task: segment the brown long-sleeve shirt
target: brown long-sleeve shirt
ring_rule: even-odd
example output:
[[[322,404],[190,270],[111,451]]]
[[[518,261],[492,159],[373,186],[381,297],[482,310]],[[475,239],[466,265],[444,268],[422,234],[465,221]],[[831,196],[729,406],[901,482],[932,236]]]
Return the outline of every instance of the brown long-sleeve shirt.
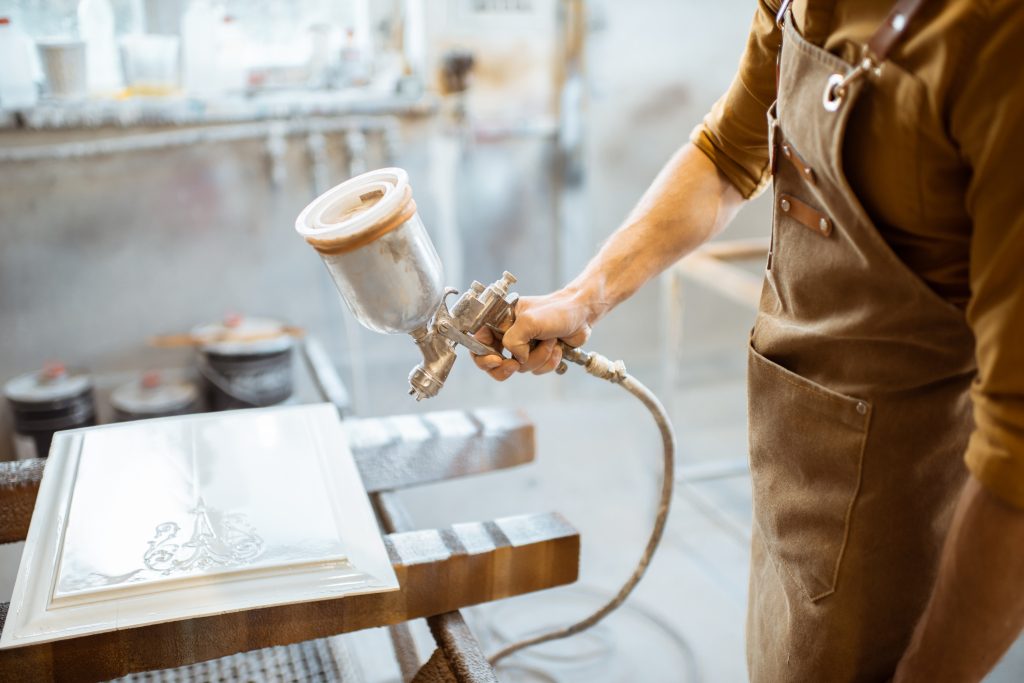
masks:
[[[844,169],[854,190],[892,249],[926,284],[955,305],[963,307],[976,339],[978,375],[972,389],[976,427],[965,455],[969,469],[992,493],[1024,509],[1024,0],[931,0],[920,10],[884,68],[901,71],[896,90],[882,98],[867,91],[854,107],[844,145]],[[766,111],[774,99],[776,56],[782,39],[774,21],[780,0],[759,0],[747,46],[734,82],[690,137],[746,197],[756,195],[769,181]],[[863,46],[888,13],[895,0],[794,0],[794,23],[808,40],[853,63]]]

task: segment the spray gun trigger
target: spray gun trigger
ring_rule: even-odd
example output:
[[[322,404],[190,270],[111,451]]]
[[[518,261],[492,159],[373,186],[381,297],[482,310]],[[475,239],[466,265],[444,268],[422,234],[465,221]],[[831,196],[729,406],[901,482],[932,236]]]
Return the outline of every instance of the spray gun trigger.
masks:
[[[439,333],[446,338],[456,342],[466,347],[473,353],[477,355],[488,355],[495,354],[501,356],[502,352],[485,345],[481,342],[473,337],[459,330],[448,320],[441,319],[436,321],[435,326]]]

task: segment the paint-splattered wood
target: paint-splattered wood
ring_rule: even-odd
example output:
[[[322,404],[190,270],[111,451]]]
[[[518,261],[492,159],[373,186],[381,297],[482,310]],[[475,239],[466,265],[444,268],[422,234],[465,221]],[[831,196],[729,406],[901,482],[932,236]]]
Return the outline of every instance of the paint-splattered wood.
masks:
[[[481,409],[472,411],[446,411],[390,417],[346,420],[343,425],[366,489],[371,492],[402,488],[512,467],[531,462],[535,455],[535,437],[532,423],[522,412],[505,409]]]
[[[511,467],[532,461],[535,454],[535,439],[532,423],[521,412],[502,409],[484,409],[473,411],[447,411],[404,416],[347,420],[342,423],[366,489],[370,492],[399,488]],[[26,461],[0,462],[0,544],[25,540],[45,462],[44,458]]]
[[[101,681],[139,671],[172,667],[264,647],[287,644],[440,614],[472,605],[570,583],[578,578],[579,534],[558,514],[542,514],[506,518],[484,523],[457,524],[449,528],[390,534],[384,538],[402,589],[396,592],[349,596],[339,599],[270,607],[153,625],[0,651],[0,680],[25,681]],[[2,605],[0,615],[6,617],[6,605]]]
[[[45,463],[45,459],[0,462],[0,543],[8,543],[26,539],[26,537]]]

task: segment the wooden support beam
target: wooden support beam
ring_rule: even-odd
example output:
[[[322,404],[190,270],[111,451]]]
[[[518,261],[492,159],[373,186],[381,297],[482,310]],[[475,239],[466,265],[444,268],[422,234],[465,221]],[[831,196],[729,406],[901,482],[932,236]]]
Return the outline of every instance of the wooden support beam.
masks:
[[[755,238],[728,240],[706,243],[697,250],[698,254],[706,255],[722,261],[750,260],[765,259],[770,247],[770,237],[759,237]]]
[[[45,459],[33,459],[29,460],[0,462],[0,543],[8,543],[23,540],[27,537],[28,529],[45,464]]]
[[[531,462],[535,454],[534,426],[522,412],[503,409],[484,409],[473,411],[447,411],[404,416],[347,420],[342,423],[366,489],[370,492],[394,489],[506,468]],[[0,544],[25,540],[46,459],[33,460],[0,462]]]
[[[350,596],[338,599],[277,606],[145,626],[0,651],[0,679],[24,681],[102,681],[135,672],[180,666],[249,650],[297,642],[451,612],[463,607],[575,582],[578,573],[579,535],[561,516],[552,513],[505,518],[489,522],[460,524],[447,528],[395,533],[384,538],[401,587],[400,591]],[[6,617],[7,605],[0,605],[0,616]]]
[[[481,648],[480,643],[466,624],[460,612],[455,611],[428,617],[427,623],[438,647],[428,662],[413,679],[411,683],[434,683],[451,680],[455,683],[498,683],[494,672]],[[395,492],[381,491],[371,497],[377,516],[385,530],[392,533],[411,529],[411,524]]]
[[[533,425],[523,412],[505,409],[482,409],[471,411],[447,411],[389,417],[346,420],[343,424],[365,487],[369,492],[398,489],[508,468],[532,462],[536,451]]]

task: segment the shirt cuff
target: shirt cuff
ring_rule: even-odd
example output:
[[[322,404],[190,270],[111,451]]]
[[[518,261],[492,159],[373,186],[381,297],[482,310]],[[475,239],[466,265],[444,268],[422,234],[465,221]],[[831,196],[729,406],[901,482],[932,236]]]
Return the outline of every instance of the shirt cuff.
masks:
[[[735,161],[726,151],[705,123],[701,123],[693,129],[689,138],[692,144],[704,153],[715,165],[719,170],[741,194],[744,199],[750,199],[760,194],[768,184],[771,177],[766,168],[762,170],[760,176],[752,176],[746,167]]]
[[[1018,425],[1019,419],[1012,419],[1015,411],[977,392],[972,392],[975,405],[974,411],[976,427],[970,438],[965,457],[966,465],[975,478],[993,495],[1015,508],[1024,509],[1024,430]]]

